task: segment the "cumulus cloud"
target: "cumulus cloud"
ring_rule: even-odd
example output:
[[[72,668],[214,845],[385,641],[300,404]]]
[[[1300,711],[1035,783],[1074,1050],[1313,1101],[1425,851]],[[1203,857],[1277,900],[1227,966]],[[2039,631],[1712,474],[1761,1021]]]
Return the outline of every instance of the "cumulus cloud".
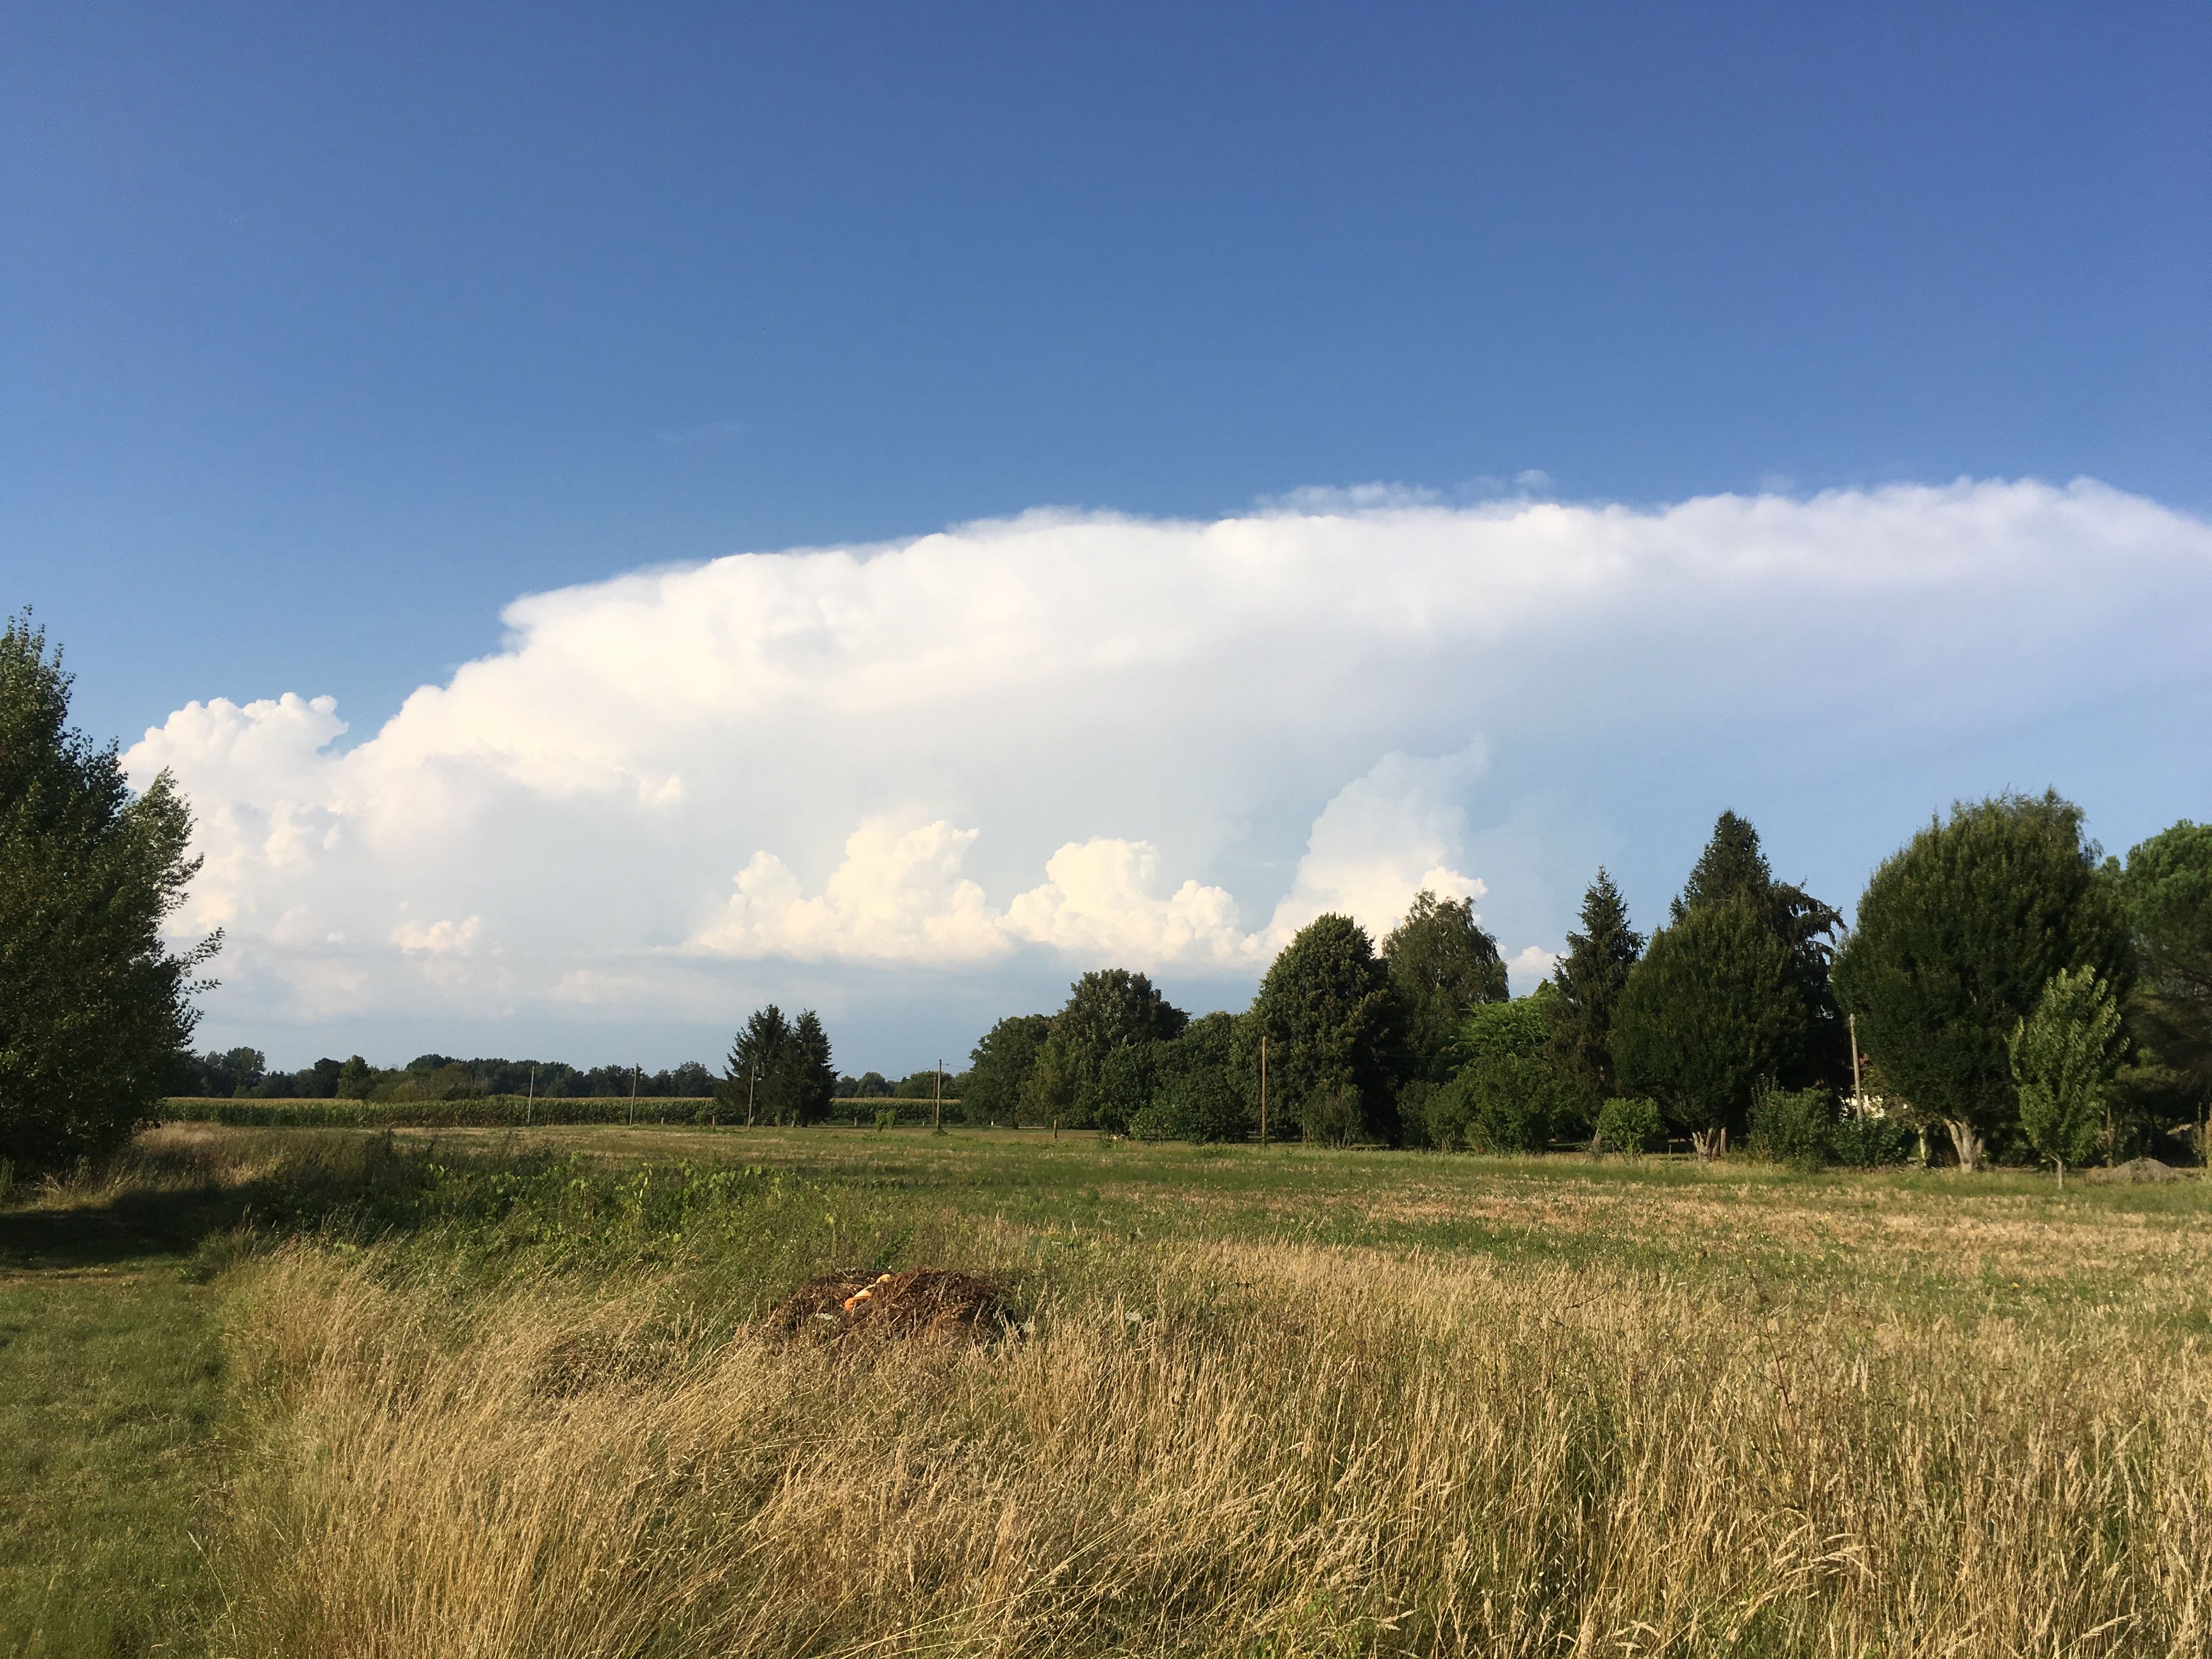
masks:
[[[1419,887],[1474,898],[1525,979],[1558,947],[1588,871],[1646,821],[1711,814],[1790,756],[1869,769],[2155,686],[2201,688],[2212,602],[2212,533],[2201,520],[2095,484],[1968,483],[1789,496],[1713,496],[1652,509],[1528,499],[1450,507],[1395,488],[1288,498],[1247,515],[1199,524],[1043,512],[878,546],[739,556],[518,599],[505,647],[420,690],[358,743],[327,696],[191,702],[128,751],[134,779],[172,769],[196,807],[205,866],[181,923],[228,930],[215,1029],[347,1018],[502,1018],[550,1000],[605,1020],[695,1019],[795,979],[824,1005],[919,1003],[955,970],[1048,1006],[1072,972],[1111,962],[1204,982],[1233,1002],[1292,930],[1328,908],[1384,930]]]

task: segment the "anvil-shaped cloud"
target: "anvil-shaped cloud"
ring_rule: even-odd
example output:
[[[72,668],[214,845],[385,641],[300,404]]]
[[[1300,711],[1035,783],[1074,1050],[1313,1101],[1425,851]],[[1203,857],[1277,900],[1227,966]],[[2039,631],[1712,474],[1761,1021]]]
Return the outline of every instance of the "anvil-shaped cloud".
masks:
[[[741,556],[527,597],[509,607],[506,648],[416,694],[356,744],[327,697],[191,702],[127,753],[135,779],[170,768],[197,807],[206,865],[183,923],[228,929],[217,1030],[414,1019],[485,1027],[550,1005],[632,1025],[723,1024],[748,996],[791,982],[830,1008],[920,1002],[955,969],[1042,1007],[1073,970],[1113,963],[1245,988],[1297,925],[1329,908],[1386,928],[1419,886],[1474,896],[1525,969],[1558,946],[1582,879],[1645,810],[1673,819],[1671,780],[1703,783],[1705,822],[1763,757],[1825,752],[1856,765],[2174,684],[2201,696],[2212,611],[2212,530],[2197,519],[2091,483],[1964,483],[1791,497],[1710,497],[1654,509],[1517,501],[1468,508],[1315,500],[1205,524],[1042,512],[884,546]]]

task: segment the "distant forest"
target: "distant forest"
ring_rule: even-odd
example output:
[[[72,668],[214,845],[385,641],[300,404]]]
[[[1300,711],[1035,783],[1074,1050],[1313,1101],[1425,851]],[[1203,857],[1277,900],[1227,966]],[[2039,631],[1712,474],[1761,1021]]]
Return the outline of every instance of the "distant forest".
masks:
[[[722,1079],[705,1064],[695,1060],[655,1072],[617,1063],[583,1068],[557,1060],[462,1058],[434,1053],[419,1055],[401,1067],[379,1068],[356,1055],[343,1061],[326,1057],[297,1071],[270,1070],[263,1050],[241,1047],[188,1056],[174,1091],[177,1095],[210,1098],[273,1099],[349,1098],[398,1102],[456,1100],[509,1095],[556,1098],[704,1098],[714,1096]],[[929,1099],[936,1086],[937,1073],[925,1070],[896,1080],[875,1072],[836,1079],[836,1097],[842,1099]],[[966,1074],[945,1074],[944,1097],[955,1099]]]

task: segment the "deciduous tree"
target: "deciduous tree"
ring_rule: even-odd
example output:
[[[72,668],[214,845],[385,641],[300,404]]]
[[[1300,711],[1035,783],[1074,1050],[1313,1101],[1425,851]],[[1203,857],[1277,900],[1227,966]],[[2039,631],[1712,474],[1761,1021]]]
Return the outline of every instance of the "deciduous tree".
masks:
[[[1106,1056],[1121,1048],[1171,1040],[1182,1034],[1188,1015],[1169,1003],[1145,974],[1118,969],[1087,972],[1072,985],[1068,1001],[1052,1021],[1052,1031],[1039,1054],[1052,1053],[1051,1086],[1056,1097],[1052,1117],[1078,1123],[1100,1121],[1118,1113],[1102,1091]],[[1107,1126],[1119,1132],[1124,1123]]]
[[[1052,1026],[1050,1018],[1041,1014],[1008,1017],[997,1021],[972,1050],[969,1079],[963,1094],[963,1109],[970,1123],[1016,1123],[1020,1111],[1023,1087]]]
[[[166,774],[134,798],[112,744],[101,749],[67,724],[71,683],[41,630],[18,617],[0,631],[0,1157],[23,1170],[51,1170],[113,1148],[155,1115],[161,1099],[186,1077],[187,1044],[198,1017],[190,1002],[196,970],[215,954],[217,938],[179,955],[167,949],[161,934],[199,864],[188,856],[189,810]]]
[[[2021,1128],[2033,1146],[2057,1166],[2062,1184],[2067,1164],[2081,1164],[2100,1143],[2110,1158],[2112,1143],[2110,1103],[2114,1078],[2124,1053],[2121,1012],[2109,986],[2089,967],[2055,975],[2044,988],[2030,1012],[2017,1024],[2008,1042],[2011,1073],[2018,1091]]]

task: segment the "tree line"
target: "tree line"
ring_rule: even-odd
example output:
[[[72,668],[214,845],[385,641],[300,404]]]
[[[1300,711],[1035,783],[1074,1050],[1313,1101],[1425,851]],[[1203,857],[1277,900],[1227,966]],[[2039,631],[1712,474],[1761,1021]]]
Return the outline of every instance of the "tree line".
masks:
[[[1961,1164],[2204,1152],[2212,1079],[2212,828],[2184,821],[2117,859],[2100,860],[2075,806],[2051,793],[1960,804],[1881,864],[1860,899],[1853,930],[1835,907],[1774,876],[1753,824],[1725,811],[1660,925],[1646,939],[1602,868],[1587,890],[1565,956],[1531,995],[1511,998],[1496,944],[1465,902],[1423,893],[1379,945],[1350,917],[1325,915],[1300,932],[1271,965],[1248,1010],[1191,1018],[1127,969],[1085,974],[1058,1012],[1002,1018],[978,1045],[961,1094],[971,1121],[1048,1122],[1149,1138],[1235,1140],[1272,1137],[1530,1152],[1566,1142],[1641,1152],[1674,1140],[1710,1153],[1748,1141],[1789,1162],[1874,1164],[1948,1156]]]
[[[1246,1010],[1188,1015],[1139,973],[1114,968],[1082,975],[1059,1010],[1001,1018],[981,1039],[961,1076],[838,1077],[819,1016],[765,1006],[745,1021],[718,1074],[697,1061],[661,1071],[426,1054],[386,1071],[357,1055],[273,1073],[255,1049],[191,1055],[199,975],[221,939],[173,952],[161,936],[194,874],[188,808],[166,775],[134,795],[112,743],[100,748],[66,724],[70,681],[42,632],[20,616],[0,630],[0,1162],[24,1170],[62,1167],[117,1146],[175,1092],[426,1100],[489,1093],[710,1097],[731,1121],[817,1122],[839,1097],[947,1098],[971,1121],[1091,1127],[1110,1133],[1207,1141],[1264,1137],[1514,1152],[1586,1140],[1632,1151],[1682,1138],[1709,1152],[1747,1139],[1791,1161],[1879,1163],[1944,1152],[1970,1170],[1991,1159],[2067,1164],[2206,1146],[2212,1084],[2212,828],[2184,821],[2112,860],[2083,837],[2081,811],[2053,793],[1965,802],[1923,828],[1874,872],[1848,932],[1837,908],[1773,875],[1753,825],[1727,812],[1648,940],[1601,869],[1553,975],[1531,996],[1511,998],[1497,945],[1467,902],[1423,893],[1379,945],[1351,917],[1324,915],[1299,932],[1270,966]]]

